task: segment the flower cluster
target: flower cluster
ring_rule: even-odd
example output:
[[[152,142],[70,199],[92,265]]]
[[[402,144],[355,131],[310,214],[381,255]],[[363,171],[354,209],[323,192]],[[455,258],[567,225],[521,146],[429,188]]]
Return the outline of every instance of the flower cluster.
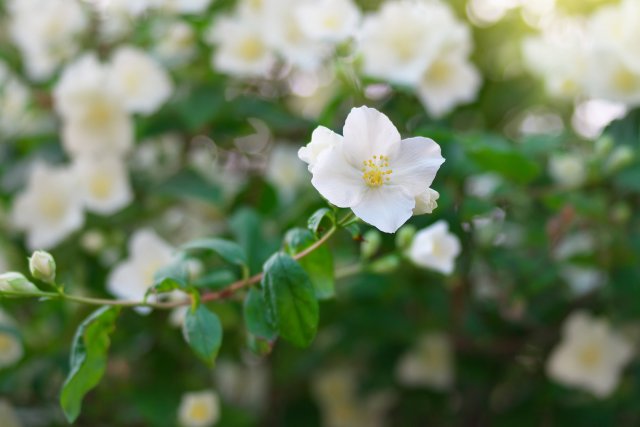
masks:
[[[635,0],[623,0],[617,4],[608,5],[600,8],[585,20],[564,17],[558,18],[544,28],[542,34],[524,40],[523,49],[525,63],[529,69],[543,79],[547,90],[553,96],[571,99],[582,96],[618,102],[630,107],[640,106],[640,53],[638,49],[638,40],[640,36],[640,4]]]

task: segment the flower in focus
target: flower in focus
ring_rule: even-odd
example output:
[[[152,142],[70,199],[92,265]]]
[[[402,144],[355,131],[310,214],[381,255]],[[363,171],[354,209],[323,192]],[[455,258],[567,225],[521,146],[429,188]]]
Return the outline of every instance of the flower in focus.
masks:
[[[308,164],[309,171],[311,171],[319,157],[325,150],[341,143],[343,138],[329,129],[323,126],[319,126],[313,131],[310,143],[299,149],[298,156],[301,160]]]
[[[444,161],[440,153],[440,147],[432,139],[417,137],[402,140],[399,133],[387,116],[372,108],[353,108],[346,120],[342,136],[323,130],[314,134],[315,143],[307,147],[312,151],[318,146],[327,146],[318,155],[311,169],[313,185],[327,200],[338,207],[351,208],[356,216],[384,232],[393,233],[411,217],[416,206],[416,198],[430,186],[440,166]],[[302,151],[302,158],[314,158],[305,155],[309,151]]]
[[[108,85],[114,95],[122,102],[125,109],[129,112],[148,115],[156,111],[170,96],[173,90],[172,82],[164,69],[153,59],[140,49],[128,46],[124,46],[117,49],[113,55],[108,72]]]
[[[423,386],[432,388],[438,390],[447,390],[453,385],[454,377],[454,365],[453,350],[449,338],[445,335],[441,333],[430,333],[419,338],[415,347],[401,357],[396,367],[396,377],[401,384],[408,386]]]
[[[448,224],[444,220],[440,220],[430,226],[417,232],[412,242],[408,252],[409,257],[416,265],[435,270],[444,274],[449,275],[454,271],[456,257],[461,253],[461,245],[457,236],[450,232]]]
[[[133,144],[133,124],[120,99],[109,89],[109,67],[100,64],[96,56],[88,53],[66,67],[54,90],[54,99],[57,112],[62,116],[64,121],[63,134],[63,142],[67,151],[74,155],[84,154],[91,155],[114,154],[122,154],[129,150]]]
[[[110,293],[121,299],[143,300],[146,292],[153,285],[155,275],[160,269],[170,264],[173,259],[174,249],[153,231],[149,229],[143,229],[134,233],[129,242],[129,257],[114,267],[107,280],[107,287]],[[139,310],[144,313],[149,310]]]
[[[218,396],[215,392],[208,390],[203,390],[205,391],[186,393],[183,395],[178,412],[178,421],[182,427],[207,427],[212,426],[219,420],[220,414],[220,405]]]
[[[87,209],[103,215],[113,214],[126,206],[131,202],[133,197],[128,178],[126,166],[122,160],[114,156],[105,156],[98,158],[86,156],[80,156],[74,160],[73,167],[78,179],[80,193]]]
[[[27,232],[27,245],[31,250],[52,248],[62,241],[71,233],[81,228],[84,223],[84,216],[82,200],[77,190],[77,181],[74,173],[69,168],[56,168],[40,163],[36,163],[31,171],[26,189],[17,195],[14,201],[11,214],[15,227]]]
[[[317,0],[312,2],[307,2],[300,5],[296,12],[296,16],[305,35],[313,39],[334,42],[340,42],[354,35],[360,20],[360,11],[352,0]]]
[[[609,323],[605,320],[592,317],[588,313],[580,311],[570,315],[565,322],[563,329],[563,340],[553,351],[547,363],[547,372],[551,378],[566,385],[584,389],[601,398],[605,397],[612,393],[616,387],[622,370],[632,357],[632,346],[625,338],[612,329]]]

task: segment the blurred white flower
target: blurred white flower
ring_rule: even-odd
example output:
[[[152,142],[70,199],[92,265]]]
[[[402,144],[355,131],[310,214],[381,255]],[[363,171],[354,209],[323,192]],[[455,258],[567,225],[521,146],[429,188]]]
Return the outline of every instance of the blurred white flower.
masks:
[[[218,396],[215,392],[208,390],[188,393],[183,394],[178,411],[178,421],[182,427],[209,427],[216,424],[220,416],[220,405]]]
[[[218,71],[240,77],[267,77],[275,65],[275,56],[272,50],[266,43],[266,37],[263,31],[263,17],[253,12],[239,11],[232,15],[223,16],[214,21],[208,36],[209,41],[217,46],[212,58],[212,66]]]
[[[454,377],[454,359],[453,350],[449,339],[445,334],[434,332],[419,337],[415,346],[408,352],[401,357],[396,367],[396,378],[402,384],[407,386],[418,387],[423,386],[439,390],[447,390],[453,385]]]
[[[187,22],[179,21],[175,21],[157,30],[156,36],[158,41],[155,47],[155,52],[158,57],[170,65],[181,64],[191,59],[195,55],[197,38],[195,31]]]
[[[263,0],[264,4],[262,15],[263,34],[268,44],[289,64],[304,70],[316,70],[331,51],[327,45],[307,36],[302,27],[303,23],[296,16],[298,8],[302,3],[298,0]]]
[[[581,388],[588,391],[601,398],[608,396],[614,391],[619,381],[622,370],[632,357],[632,345],[621,335],[614,331],[606,320],[595,318],[585,312],[579,311],[571,314],[567,319],[563,327],[563,340],[553,351],[547,363],[547,372],[551,378],[566,385]]]
[[[340,42],[354,35],[357,29],[361,16],[360,11],[356,4],[351,0],[314,0],[300,5],[296,11],[296,17],[304,34],[312,39],[333,42]]]
[[[440,196],[438,192],[430,188],[427,189],[427,190],[417,195],[415,201],[416,204],[413,210],[413,215],[429,214],[433,212],[437,207],[437,201]]]
[[[577,296],[581,296],[603,286],[606,281],[606,276],[605,272],[597,268],[570,264],[560,267],[560,275],[567,283],[573,295]]]
[[[129,241],[129,257],[115,266],[107,280],[107,290],[118,298],[142,301],[147,290],[153,285],[155,274],[162,268],[170,264],[174,257],[174,249],[151,229],[144,229],[136,231]],[[139,310],[144,313],[149,310]]]
[[[502,182],[502,178],[498,175],[494,173],[484,173],[482,174],[474,175],[467,178],[465,182],[465,192],[469,195],[483,199],[490,198]]]
[[[115,154],[123,154],[133,146],[133,125],[131,119],[125,110],[121,100],[109,87],[109,68],[99,63],[95,55],[88,53],[67,66],[54,89],[54,98],[56,110],[63,117],[63,142],[67,151],[74,155],[85,154],[92,155]]]
[[[378,11],[365,17],[359,38],[359,48],[363,57],[363,70],[365,74],[395,83],[415,85],[419,82],[429,64],[438,53],[442,44],[455,26],[455,17],[448,6],[438,1],[414,1],[402,0],[385,2]]]
[[[334,205],[345,208],[351,208],[356,216],[384,232],[393,233],[411,217],[416,204],[416,197],[425,191],[431,184],[440,166],[444,161],[440,153],[440,147],[432,139],[417,137],[402,140],[398,131],[387,116],[372,108],[361,107],[352,109],[344,125],[342,141],[334,144],[320,153],[312,169],[312,183],[317,190]],[[331,138],[337,138],[329,133],[324,134]]]
[[[265,406],[268,402],[269,384],[269,373],[264,364],[243,364],[224,359],[217,362],[214,372],[216,387],[224,401],[254,410],[259,410]]]
[[[636,0],[623,0],[615,4],[606,5],[597,9],[589,19],[589,33],[592,37],[594,42],[599,48],[603,48],[614,52],[622,57],[631,64],[636,69],[640,68],[640,46],[637,41],[640,40],[640,3]]]
[[[549,173],[553,180],[557,182],[561,187],[568,188],[576,188],[581,186],[587,180],[587,171],[584,159],[578,155],[572,154],[555,154],[549,160]]]
[[[166,11],[175,13],[192,14],[204,13],[212,2],[212,0],[160,0],[160,6]]]
[[[296,191],[308,181],[308,174],[303,164],[298,161],[298,151],[295,147],[281,143],[276,145],[271,151],[266,171],[266,176],[269,181],[274,184],[280,195],[287,201],[291,201],[295,195]]]
[[[449,227],[446,221],[440,220],[430,226],[417,232],[412,242],[408,252],[409,257],[416,265],[437,271],[447,275],[453,273],[455,266],[455,261],[461,250],[461,245],[457,236],[449,231]]]
[[[83,8],[78,0],[10,0],[7,4],[9,32],[20,51],[22,55],[28,76],[35,80],[43,80],[51,76],[59,65],[66,60],[72,58],[79,48],[79,35],[87,29],[89,21]]]
[[[22,423],[18,417],[15,410],[11,404],[8,399],[0,399],[0,418],[3,423],[3,427],[23,427]]]
[[[56,168],[40,163],[36,163],[31,170],[26,189],[17,195],[14,201],[11,214],[13,223],[18,229],[26,231],[28,248],[32,250],[39,249],[48,249],[55,246],[73,232],[81,228],[84,223],[84,214],[82,200],[77,190],[78,183],[73,172],[67,168]]]
[[[120,99],[127,111],[147,115],[151,114],[167,101],[173,90],[173,85],[167,73],[160,64],[140,49],[129,46],[124,46],[117,49],[113,55],[108,72],[108,85],[113,94]]]
[[[630,60],[626,57],[614,51],[603,51],[597,51],[592,55],[591,60],[587,92],[593,97],[605,99],[611,101],[623,103],[628,106],[633,107],[640,105],[640,64]]]
[[[4,311],[0,311],[0,369],[9,367],[15,365],[23,357],[24,353],[23,345],[16,329],[16,325],[15,320]],[[5,419],[0,417],[3,421],[4,426]],[[0,409],[0,415],[3,413]]]
[[[482,80],[481,75],[472,63],[462,54],[446,52],[438,56],[429,64],[420,81],[417,89],[418,95],[430,115],[436,118],[442,117],[453,110],[457,105],[471,102],[476,99]]]
[[[113,156],[92,157],[88,156],[78,156],[74,161],[73,167],[80,187],[79,191],[85,205],[88,210],[104,215],[114,214],[132,202],[133,196],[130,186],[126,166],[120,158]]]
[[[5,64],[0,61],[0,136],[14,136],[25,132],[28,128],[32,119],[32,115],[29,109],[30,105],[30,96],[29,89],[17,77],[13,75]]]

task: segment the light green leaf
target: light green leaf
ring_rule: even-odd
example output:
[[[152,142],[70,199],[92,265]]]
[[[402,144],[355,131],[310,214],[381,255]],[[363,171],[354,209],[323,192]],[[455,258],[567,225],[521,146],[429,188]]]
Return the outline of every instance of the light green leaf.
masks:
[[[241,266],[247,265],[247,257],[243,249],[239,245],[234,242],[217,238],[206,238],[195,240],[186,244],[181,247],[182,250],[209,250],[215,252],[228,262]]]
[[[244,317],[247,329],[252,335],[269,341],[273,341],[277,335],[277,331],[273,327],[268,321],[266,315],[267,307],[263,296],[261,292],[255,288],[251,288],[246,296],[243,307]]]
[[[107,363],[107,354],[110,343],[109,335],[115,329],[115,322],[120,311],[119,307],[102,307],[89,316],[78,328],[72,344],[70,363],[71,370],[62,388],[60,399],[61,406],[69,422],[76,420],[80,413],[82,401],[86,393],[95,387],[101,379],[105,371]]]
[[[187,314],[183,326],[183,332],[185,339],[197,356],[211,367],[214,363],[221,345],[223,332],[221,323],[217,315],[206,308],[205,306],[200,305],[195,309],[190,309]]]
[[[319,318],[319,308],[312,283],[304,269],[287,254],[280,252],[273,255],[263,266],[264,273],[262,281],[263,294],[268,309],[267,313],[269,321],[275,326],[282,337],[296,346],[305,347],[311,343],[316,335]]]
[[[314,287],[316,298],[321,299],[327,299],[332,298],[335,294],[334,267],[332,254],[328,247],[323,245],[297,261],[303,268],[309,276]],[[285,248],[288,253],[293,256],[301,252],[316,242],[317,239],[312,232],[306,229],[296,228],[287,232],[285,236]]]

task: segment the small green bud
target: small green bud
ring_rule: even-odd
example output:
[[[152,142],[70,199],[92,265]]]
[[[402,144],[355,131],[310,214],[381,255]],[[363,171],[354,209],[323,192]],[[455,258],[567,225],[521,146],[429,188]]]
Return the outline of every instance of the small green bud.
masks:
[[[380,233],[375,230],[369,230],[364,234],[362,243],[361,244],[361,254],[363,259],[368,259],[372,257],[376,253],[380,247],[382,239]]]
[[[396,270],[400,265],[400,259],[396,254],[391,254],[377,260],[370,265],[370,270],[375,273],[379,273],[382,274],[391,272]]]
[[[56,264],[52,255],[44,251],[35,251],[29,259],[29,267],[31,275],[35,278],[49,284],[55,284],[56,268]]]
[[[408,225],[401,228],[396,234],[396,244],[397,248],[403,251],[409,248],[417,231],[415,227],[411,225]]]
[[[595,143],[595,154],[597,158],[602,158],[610,153],[613,148],[614,144],[614,140],[608,135],[604,135],[597,139]]]
[[[23,293],[38,293],[41,291],[23,275],[21,273],[13,272],[9,272],[0,274],[0,295],[2,292]]]
[[[611,154],[608,159],[605,165],[605,171],[609,173],[613,173],[618,171],[630,165],[633,161],[635,157],[634,151],[631,147],[627,146],[620,146],[615,149]]]

